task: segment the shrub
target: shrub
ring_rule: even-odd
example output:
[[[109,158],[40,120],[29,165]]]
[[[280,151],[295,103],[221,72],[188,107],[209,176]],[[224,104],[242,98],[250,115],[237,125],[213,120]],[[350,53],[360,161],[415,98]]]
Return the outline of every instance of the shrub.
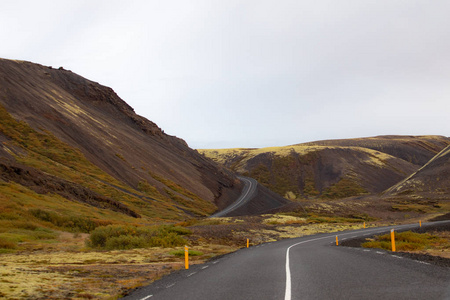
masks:
[[[16,243],[13,242],[0,237],[0,249],[16,249],[17,246]]]
[[[58,235],[58,234],[49,229],[40,227],[41,228],[36,228],[35,230],[30,232],[30,236],[35,239],[38,240],[43,240],[56,239]]]
[[[121,250],[139,248],[145,248],[146,244],[145,238],[141,236],[135,236],[119,235],[121,236],[114,237],[110,237],[110,238],[106,240],[104,249],[105,248],[111,250],[116,249]]]
[[[40,209],[30,209],[29,212],[35,217],[40,220],[45,221],[51,223],[57,227],[63,228],[68,230],[72,232],[83,232],[88,233],[101,225],[105,225],[105,221],[95,220],[90,219],[85,217],[71,216],[67,216],[58,214],[54,212]],[[106,224],[110,224],[110,222],[106,222]]]
[[[147,227],[143,227],[120,225],[111,225],[107,226],[101,226],[92,231],[89,239],[86,244],[90,247],[97,248],[110,249],[108,250],[117,249],[148,248],[149,247],[173,247],[185,245],[186,241],[181,235],[186,235],[191,233],[190,230],[179,226],[167,225]]]

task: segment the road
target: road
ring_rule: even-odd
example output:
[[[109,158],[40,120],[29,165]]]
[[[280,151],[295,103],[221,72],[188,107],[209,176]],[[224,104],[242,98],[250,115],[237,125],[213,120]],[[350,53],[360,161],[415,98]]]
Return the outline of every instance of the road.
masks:
[[[221,217],[225,216],[232,211],[243,205],[251,200],[255,195],[257,188],[257,182],[255,179],[246,177],[238,176],[239,179],[244,182],[244,187],[240,196],[235,202],[223,210],[210,216],[211,217]]]
[[[285,240],[242,249],[238,251],[202,265],[196,265],[187,270],[182,270],[169,275],[144,288],[139,289],[124,299],[154,300],[193,299],[221,300],[234,299],[283,299],[287,300],[296,299],[450,299],[450,274],[449,269],[398,256],[388,251],[335,246],[335,234],[319,234],[311,236]],[[337,233],[340,240],[388,232],[393,228],[400,230],[416,228],[418,224],[372,228]]]

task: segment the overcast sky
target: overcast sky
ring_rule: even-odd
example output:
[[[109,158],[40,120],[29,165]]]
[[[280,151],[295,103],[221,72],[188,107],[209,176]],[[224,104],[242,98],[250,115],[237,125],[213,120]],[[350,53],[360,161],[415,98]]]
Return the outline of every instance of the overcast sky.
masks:
[[[30,61],[57,68],[61,66],[89,79],[110,87],[139,114],[153,121],[167,133],[184,138],[192,148],[212,148],[280,146],[317,140],[393,134],[416,135],[429,134],[450,136],[450,1],[340,0],[320,1],[209,0],[161,1],[78,1],[40,1],[2,0],[0,7],[0,57]]]

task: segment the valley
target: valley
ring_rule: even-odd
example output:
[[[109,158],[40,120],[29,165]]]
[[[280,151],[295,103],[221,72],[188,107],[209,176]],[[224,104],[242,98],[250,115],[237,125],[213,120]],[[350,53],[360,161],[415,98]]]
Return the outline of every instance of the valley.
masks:
[[[286,239],[347,230],[449,219],[450,205],[450,138],[443,136],[382,136],[354,139],[319,141],[288,146],[256,149],[192,149],[184,140],[167,134],[153,122],[139,115],[110,88],[87,79],[63,68],[56,69],[29,62],[0,59],[0,297],[12,299],[116,299],[183,267],[183,258],[178,254],[186,243],[192,251],[192,264],[199,264],[245,247],[246,239],[254,246]],[[440,246],[447,254],[449,247]]]

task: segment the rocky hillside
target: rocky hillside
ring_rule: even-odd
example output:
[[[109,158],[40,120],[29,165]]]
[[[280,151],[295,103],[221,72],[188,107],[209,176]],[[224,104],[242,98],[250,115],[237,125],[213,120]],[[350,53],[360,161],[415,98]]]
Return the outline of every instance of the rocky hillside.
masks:
[[[422,167],[412,174],[386,191],[385,196],[390,197],[398,197],[416,199],[450,200],[450,146],[447,146]]]
[[[290,199],[320,198],[325,199],[343,198],[361,195],[376,194],[384,191],[415,172],[446,146],[450,145],[450,138],[438,136],[381,136],[369,138],[322,141],[295,145],[291,146],[256,149],[239,149],[199,150],[202,154],[224,165],[232,170],[254,178],[270,189]]]
[[[31,216],[30,212],[39,210],[49,214],[62,214],[68,211],[73,215],[91,216],[96,219],[117,219],[124,218],[153,220],[162,219],[180,219],[192,216],[205,216],[230,203],[240,194],[241,184],[232,173],[189,148],[183,140],[166,134],[154,123],[136,114],[112,89],[89,80],[62,68],[56,69],[28,62],[0,59],[0,207],[3,213],[10,211],[10,215],[0,219],[22,216]]]

